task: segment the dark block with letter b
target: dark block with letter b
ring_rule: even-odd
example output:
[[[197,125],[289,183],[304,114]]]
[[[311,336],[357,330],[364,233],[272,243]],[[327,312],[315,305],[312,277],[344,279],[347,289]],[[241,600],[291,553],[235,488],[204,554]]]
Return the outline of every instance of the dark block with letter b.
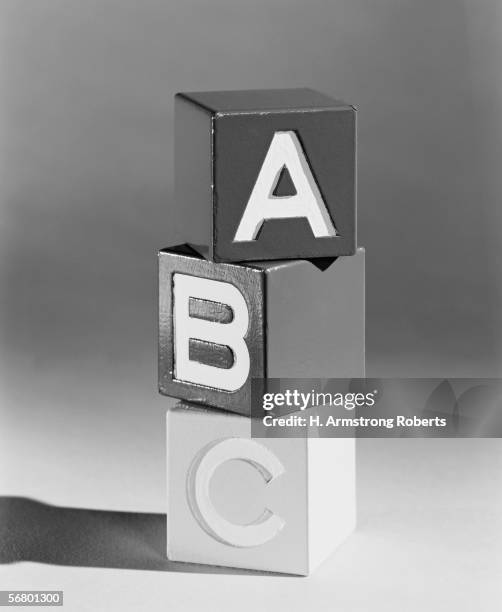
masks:
[[[182,93],[176,96],[175,170],[177,214],[187,240],[212,261],[222,262],[330,257],[356,253],[355,190],[355,108],[310,89],[286,90],[258,90],[223,92]]]
[[[365,349],[364,302],[364,250],[358,249],[354,257],[338,257],[326,268],[306,260],[258,262],[235,264],[210,262],[187,246],[159,251],[159,389],[162,394],[246,415],[250,413],[251,382],[253,378],[358,378],[364,376]]]

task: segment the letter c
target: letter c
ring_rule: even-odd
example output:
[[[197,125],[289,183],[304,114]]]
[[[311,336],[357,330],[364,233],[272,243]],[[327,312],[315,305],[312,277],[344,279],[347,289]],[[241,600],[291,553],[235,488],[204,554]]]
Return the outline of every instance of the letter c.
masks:
[[[278,477],[286,470],[275,454],[264,446],[253,440],[242,438],[229,438],[213,442],[204,447],[195,457],[189,469],[187,477],[187,495],[189,506],[196,520],[206,533],[224,544],[236,547],[252,547],[261,545],[274,538],[285,525],[286,521],[266,508],[257,519],[246,525],[238,525],[227,520],[218,513],[211,500],[209,490],[211,479],[219,466],[230,460],[241,460],[250,464],[259,471],[267,483]]]

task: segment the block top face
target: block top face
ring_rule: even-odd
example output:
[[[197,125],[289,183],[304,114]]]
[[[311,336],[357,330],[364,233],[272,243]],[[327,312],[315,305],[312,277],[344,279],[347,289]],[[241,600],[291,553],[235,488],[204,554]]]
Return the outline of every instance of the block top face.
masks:
[[[309,89],[299,89],[177,94],[176,204],[185,211],[186,242],[207,248],[208,259],[218,262],[241,262],[283,259],[306,259],[356,254],[356,123],[355,108]]]
[[[215,114],[258,112],[274,112],[332,110],[353,110],[352,106],[342,101],[334,99],[318,91],[307,88],[296,88],[292,89],[275,89],[226,91],[188,92],[180,92],[176,95],[185,98]]]

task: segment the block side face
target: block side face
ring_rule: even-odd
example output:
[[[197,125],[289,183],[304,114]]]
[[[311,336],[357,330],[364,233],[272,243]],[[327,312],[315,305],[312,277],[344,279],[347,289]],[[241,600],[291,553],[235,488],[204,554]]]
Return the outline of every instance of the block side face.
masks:
[[[224,91],[187,92],[181,95],[214,112],[224,113],[253,112],[296,110],[308,110],[349,108],[348,103],[335,99],[315,90],[307,88],[294,88],[292,89],[267,89]]]
[[[356,524],[356,497],[355,440],[350,438],[339,439],[333,438],[308,439],[308,495],[309,569],[313,571],[354,531]]]
[[[159,252],[159,390],[162,394],[243,414],[250,414],[251,378],[263,377],[265,369],[264,362],[265,357],[264,346],[263,289],[264,281],[262,271],[248,267],[225,264],[215,264],[200,258],[166,250]],[[176,372],[174,303],[174,291],[175,275],[205,279],[228,285],[237,290],[245,301],[249,320],[244,339],[249,355],[250,366],[247,379],[242,386],[235,391],[226,391],[220,388],[198,384],[177,378]],[[207,344],[206,356],[211,357],[211,347],[228,349],[228,345]],[[213,321],[213,325],[224,325]],[[197,341],[206,338],[192,338]],[[219,351],[213,350],[215,356]],[[215,363],[214,367],[222,367]]]
[[[171,510],[171,506],[175,507],[175,501],[171,496],[171,491],[169,484],[173,467],[171,463],[171,454],[169,450],[170,443],[169,442],[171,436],[170,427],[170,411],[172,408],[167,410],[166,415],[166,446],[167,450],[166,455],[166,506],[167,510],[166,521],[166,546],[167,556],[169,556],[169,551],[171,548],[170,539],[173,534],[170,528],[170,523],[169,518],[172,514]]]
[[[215,166],[214,170],[215,192],[214,224],[215,229],[214,257],[216,261],[243,261],[323,257],[354,254],[356,248],[355,131],[355,110],[349,108],[337,111],[329,110],[297,113],[259,113],[216,116],[215,125]],[[254,201],[264,201],[263,208],[265,212],[273,205],[288,205],[284,196],[297,195],[296,187],[310,198],[313,193],[320,214],[328,219],[329,231],[322,231],[316,237],[312,224],[305,215],[282,218],[268,218],[262,223],[256,237],[237,237],[237,232],[266,161],[270,159],[276,136],[284,133],[293,141],[304,168],[294,180],[293,192],[276,194],[271,183],[270,193]],[[306,189],[304,179],[311,187]]]
[[[180,96],[175,97],[175,216],[176,222],[186,242],[201,248],[201,250],[208,253],[212,244],[212,219],[213,215],[212,196],[213,171],[212,148],[212,126],[213,118],[211,114],[203,108]]]
[[[189,404],[168,411],[167,467],[168,505],[168,559],[178,561],[304,575],[308,572],[306,499],[307,495],[307,461],[304,441],[287,439],[277,440],[250,440],[250,418],[207,409],[194,410]],[[259,519],[265,508],[284,522],[281,528],[272,530],[270,539],[259,543],[248,542],[246,546],[237,546],[227,540],[227,531],[213,532],[204,508],[192,494],[195,478],[205,477],[207,452],[228,441],[237,442],[237,452],[242,442],[258,446],[256,460],[261,462],[263,453],[270,454],[278,460],[285,470],[268,483],[257,468],[242,458],[221,463],[213,472],[208,487],[210,500],[219,515],[233,524],[247,526]]]
[[[273,378],[341,378],[364,377],[365,371],[365,251],[358,249],[357,254],[349,257],[338,257],[328,269],[321,271],[308,261],[292,262],[266,272],[266,309],[267,313],[266,346],[267,376]]]

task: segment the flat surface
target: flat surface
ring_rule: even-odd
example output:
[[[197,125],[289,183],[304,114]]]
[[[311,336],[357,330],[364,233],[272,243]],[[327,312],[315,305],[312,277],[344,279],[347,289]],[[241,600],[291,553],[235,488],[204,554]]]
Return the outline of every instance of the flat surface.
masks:
[[[50,563],[22,562],[0,566],[1,588],[64,589],[66,609],[74,611],[119,610],[194,610],[235,611],[237,601],[240,610],[320,610],[413,612],[453,610],[457,612],[496,611],[502,595],[500,576],[502,569],[502,446],[499,440],[368,440],[359,443],[358,467],[359,485],[359,528],[310,579],[237,572],[165,562],[162,555],[165,532],[163,517],[158,514],[132,515],[113,512],[72,514],[65,509],[55,510],[52,525],[59,524],[59,537],[50,550],[44,550],[44,544],[52,535],[41,518],[31,525],[40,525],[39,531],[31,534],[31,526],[18,514],[25,531],[19,540],[30,553],[27,558],[46,558]],[[160,491],[151,489],[148,500],[140,500],[160,510],[163,506]],[[35,508],[35,514],[43,518],[44,510]]]

